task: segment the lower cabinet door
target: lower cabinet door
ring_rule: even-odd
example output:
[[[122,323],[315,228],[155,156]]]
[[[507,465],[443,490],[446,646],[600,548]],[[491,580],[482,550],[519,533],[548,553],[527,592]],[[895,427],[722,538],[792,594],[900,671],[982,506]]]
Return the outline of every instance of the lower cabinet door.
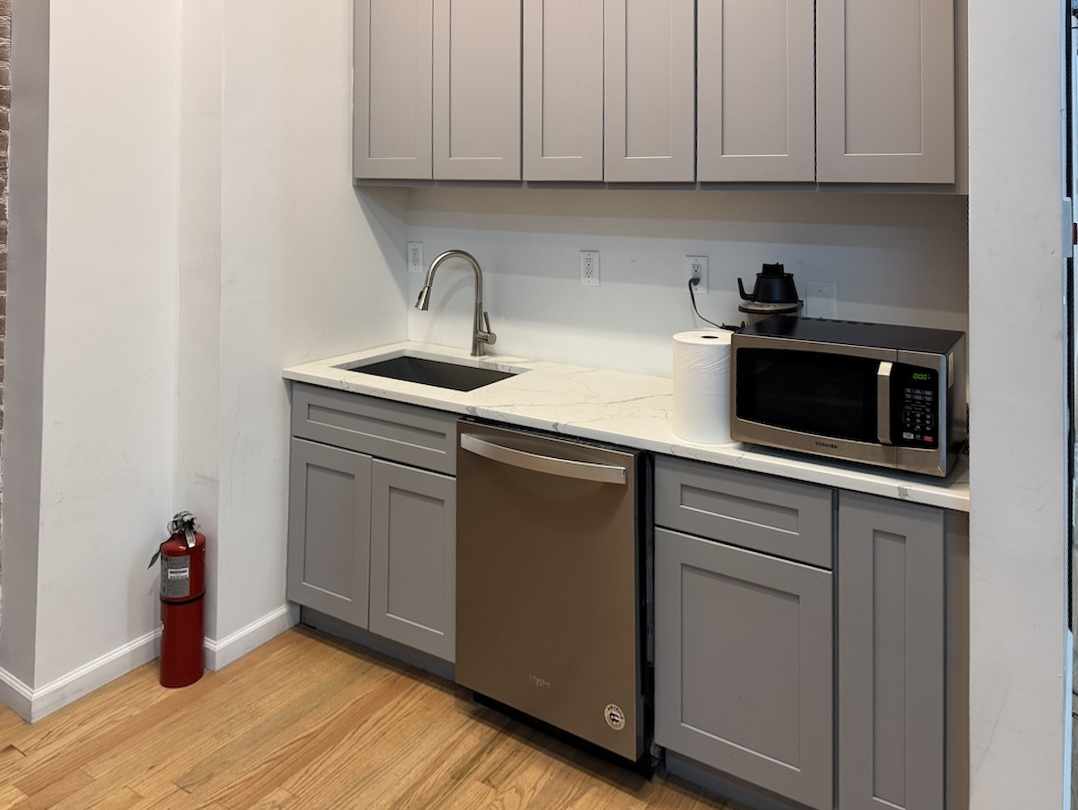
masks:
[[[293,438],[291,450],[287,593],[290,600],[361,627],[367,627],[368,612],[372,459],[368,456]]]
[[[753,784],[821,810],[832,808],[833,754],[832,578],[830,572],[666,530],[655,530],[656,664],[656,742],[671,750]]]
[[[937,810],[945,805],[946,660],[945,655],[945,531],[943,510],[843,491],[840,497],[839,517],[838,662],[839,667],[838,744],[839,806],[844,810]]]
[[[455,602],[456,480],[451,477],[381,461],[375,461],[373,475],[373,507],[371,565],[370,631],[448,661],[455,660]]]

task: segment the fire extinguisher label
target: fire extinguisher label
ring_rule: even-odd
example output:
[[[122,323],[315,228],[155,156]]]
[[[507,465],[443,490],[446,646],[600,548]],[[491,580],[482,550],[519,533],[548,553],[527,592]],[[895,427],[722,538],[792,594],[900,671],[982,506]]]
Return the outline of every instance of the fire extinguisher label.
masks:
[[[163,556],[161,571],[161,593],[163,598],[187,598],[190,594],[190,559],[188,555],[173,557]]]

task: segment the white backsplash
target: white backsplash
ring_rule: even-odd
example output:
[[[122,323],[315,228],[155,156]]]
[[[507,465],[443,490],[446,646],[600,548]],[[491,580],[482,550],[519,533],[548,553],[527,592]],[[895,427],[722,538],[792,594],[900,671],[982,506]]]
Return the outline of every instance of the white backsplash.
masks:
[[[810,282],[835,283],[836,317],[966,330],[968,319],[968,247],[965,198],[939,195],[777,191],[698,192],[665,190],[430,188],[410,191],[407,240],[423,243],[426,262],[444,250],[459,248],[474,253],[484,269],[486,303],[498,341],[496,351],[542,359],[668,375],[671,369],[671,334],[703,325],[692,316],[686,285],[685,255],[709,256],[709,292],[697,296],[702,313],[714,321],[738,322],[737,276],[750,285],[763,262],[781,262],[795,275],[803,298]],[[439,272],[428,313],[409,311],[409,339],[466,347],[470,341],[473,296],[471,274],[448,265]],[[600,287],[584,286],[580,280],[580,250],[600,250]],[[412,302],[421,284],[422,274],[407,274]]]

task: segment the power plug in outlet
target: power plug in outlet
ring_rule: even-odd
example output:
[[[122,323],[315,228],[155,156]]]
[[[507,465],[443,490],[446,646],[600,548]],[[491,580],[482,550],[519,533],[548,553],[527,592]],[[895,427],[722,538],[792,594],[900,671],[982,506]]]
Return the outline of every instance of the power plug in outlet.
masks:
[[[410,272],[419,273],[425,271],[423,242],[408,242],[407,246],[408,268]]]
[[[589,250],[584,250],[580,252],[580,276],[582,285],[589,286],[600,286],[600,255],[599,251]]]
[[[702,294],[707,294],[709,287],[709,257],[705,256],[699,256],[685,255],[686,281],[698,280],[698,282],[694,287],[694,292]]]
[[[803,288],[804,302],[803,314],[805,317],[816,318],[833,319],[837,318],[837,304],[836,283],[832,281],[828,282],[816,282],[808,281]]]

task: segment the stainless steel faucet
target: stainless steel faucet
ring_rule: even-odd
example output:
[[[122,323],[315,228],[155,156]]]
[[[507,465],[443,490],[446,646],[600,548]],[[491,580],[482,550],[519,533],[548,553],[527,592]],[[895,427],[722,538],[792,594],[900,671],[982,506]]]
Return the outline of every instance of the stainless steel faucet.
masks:
[[[427,311],[435,275],[442,264],[452,259],[461,259],[469,264],[474,272],[475,288],[475,299],[471,356],[481,356],[484,352],[484,346],[495,344],[497,337],[491,330],[489,316],[483,309],[483,282],[482,271],[478,262],[471,254],[461,250],[450,250],[438,256],[431,264],[415,305],[418,310]]]

